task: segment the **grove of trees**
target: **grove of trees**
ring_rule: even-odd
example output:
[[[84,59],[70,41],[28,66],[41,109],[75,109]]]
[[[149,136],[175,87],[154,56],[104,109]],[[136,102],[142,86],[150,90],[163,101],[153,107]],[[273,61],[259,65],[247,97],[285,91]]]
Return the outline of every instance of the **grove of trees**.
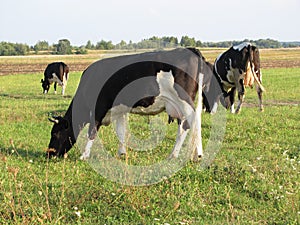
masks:
[[[16,55],[39,54],[57,54],[61,55],[70,54],[86,54],[90,50],[107,50],[120,49],[124,50],[145,49],[159,49],[179,47],[212,47],[227,48],[245,41],[250,42],[257,46],[259,48],[279,48],[296,47],[300,47],[300,42],[280,42],[276,40],[270,39],[249,40],[247,39],[240,41],[205,42],[201,42],[200,40],[197,40],[193,37],[186,36],[182,36],[180,40],[176,37],[171,36],[167,36],[161,37],[154,36],[147,39],[144,39],[134,44],[132,41],[127,42],[123,40],[120,41],[120,43],[114,44],[110,41],[101,40],[95,44],[88,40],[86,45],[80,46],[72,46],[70,41],[67,39],[61,39],[56,43],[51,45],[46,41],[38,41],[35,45],[31,46],[24,44],[20,43],[0,42],[0,56],[12,56]]]

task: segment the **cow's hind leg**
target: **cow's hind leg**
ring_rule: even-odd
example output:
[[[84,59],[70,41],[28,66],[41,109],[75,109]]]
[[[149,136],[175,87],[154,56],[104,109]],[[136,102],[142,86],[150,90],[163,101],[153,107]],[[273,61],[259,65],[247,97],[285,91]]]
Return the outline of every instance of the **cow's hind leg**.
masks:
[[[64,72],[63,78],[62,87],[62,95],[66,94],[65,93],[65,91],[67,84],[67,76]]]
[[[121,156],[125,156],[126,154],[126,146],[127,128],[128,118],[127,113],[123,114],[122,114],[116,118],[116,129],[117,135],[119,139],[119,144],[118,155]]]
[[[169,156],[170,160],[172,158],[178,158],[179,153],[182,145],[186,137],[189,130],[183,126],[185,126],[184,124],[188,121],[182,121],[178,126],[176,141],[176,142],[172,151],[171,155]]]
[[[62,95],[64,95],[65,91],[65,87],[66,87],[65,83],[63,83],[62,88]]]
[[[245,89],[243,83],[243,79],[241,79],[239,80],[240,84],[240,88],[238,88],[238,101],[239,99],[238,104],[235,112],[236,114],[240,113],[242,104],[243,104],[244,98]]]
[[[263,90],[257,85],[256,87],[259,100],[259,108],[262,113],[264,110],[263,104],[262,101],[262,96]]]

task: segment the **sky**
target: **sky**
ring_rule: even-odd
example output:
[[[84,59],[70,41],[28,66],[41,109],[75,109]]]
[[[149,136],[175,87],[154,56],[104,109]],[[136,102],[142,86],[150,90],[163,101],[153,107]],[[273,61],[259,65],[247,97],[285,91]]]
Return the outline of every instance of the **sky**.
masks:
[[[281,41],[300,41],[300,0],[185,0],[181,1],[177,0],[109,0],[105,1],[101,0],[3,0],[0,4],[0,42],[4,41],[16,43],[25,43],[31,45],[44,40],[51,44],[58,43],[58,40],[66,38],[74,45],[78,46],[86,44],[89,39],[93,44],[101,40],[111,41],[116,44],[123,40],[136,42],[154,36],[174,36],[180,38],[187,35],[203,42],[211,42],[249,39],[253,40],[270,38]]]

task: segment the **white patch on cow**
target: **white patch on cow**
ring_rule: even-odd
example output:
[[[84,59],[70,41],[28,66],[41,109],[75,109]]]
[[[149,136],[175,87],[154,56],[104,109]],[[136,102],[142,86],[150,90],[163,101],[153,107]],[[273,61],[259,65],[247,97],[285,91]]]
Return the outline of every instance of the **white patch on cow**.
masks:
[[[249,46],[250,45],[252,44],[248,42],[244,42],[240,44],[232,47],[234,48],[232,49],[240,51],[244,48]]]
[[[230,71],[227,71],[227,75],[226,76],[229,82],[233,83],[234,83],[235,79],[234,78],[234,72],[232,70],[228,70]],[[225,81],[224,81],[224,82],[229,83]]]
[[[61,87],[63,84],[63,83],[54,72],[52,75],[52,78],[49,79],[49,83],[52,84],[54,82],[58,83]]]
[[[214,102],[211,112],[211,114],[215,114],[217,112],[218,104],[217,102]]]
[[[159,87],[160,93],[159,97],[163,98],[164,102],[165,100],[165,105],[166,111],[169,116],[183,120],[188,120],[188,123],[191,124],[193,118],[191,118],[192,114],[193,114],[194,110],[190,104],[183,100],[179,97],[177,92],[174,87],[174,78],[171,71],[169,72],[160,71],[157,75],[157,80]],[[179,89],[182,87],[178,86],[176,87]]]
[[[235,113],[235,110],[234,105],[233,103],[230,107],[230,109],[231,113]]]

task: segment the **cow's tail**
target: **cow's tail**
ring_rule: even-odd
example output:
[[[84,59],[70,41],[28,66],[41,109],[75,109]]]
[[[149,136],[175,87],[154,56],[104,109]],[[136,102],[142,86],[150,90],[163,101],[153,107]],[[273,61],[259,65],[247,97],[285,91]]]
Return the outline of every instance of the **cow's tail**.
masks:
[[[254,70],[253,65],[252,50],[251,48],[253,47],[250,45],[248,45],[249,60],[250,64],[251,71],[254,77],[254,79],[258,86],[261,90],[263,92],[265,92],[265,88],[263,86],[261,82],[257,76],[256,72]]]

